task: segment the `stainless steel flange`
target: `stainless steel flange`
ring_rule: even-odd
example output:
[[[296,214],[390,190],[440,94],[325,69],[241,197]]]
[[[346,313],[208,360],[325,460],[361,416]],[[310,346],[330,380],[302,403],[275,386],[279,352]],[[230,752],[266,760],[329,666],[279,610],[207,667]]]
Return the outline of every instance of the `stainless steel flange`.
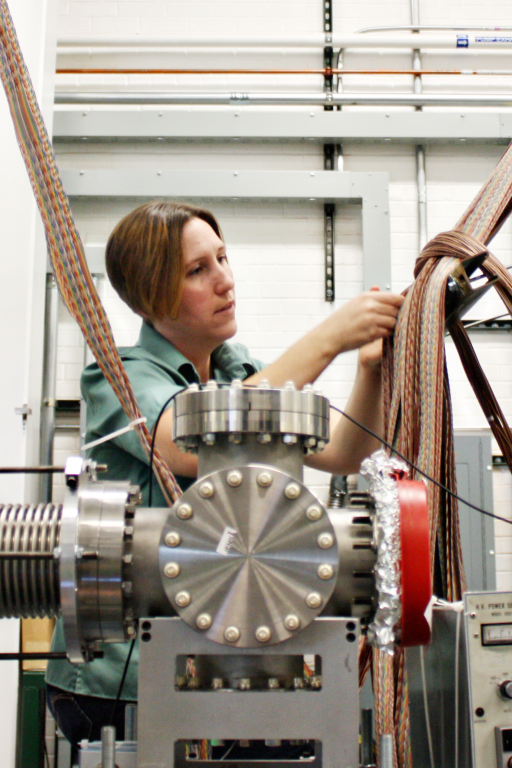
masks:
[[[321,503],[304,485],[286,473],[267,465],[251,464],[237,468],[237,484],[233,485],[232,470],[221,470],[203,477],[184,493],[171,510],[161,536],[159,551],[160,571],[163,587],[172,606],[189,626],[217,643],[249,648],[281,642],[307,626],[324,608],[333,591],[338,570],[338,550],[333,527]],[[179,545],[170,548],[166,543],[172,533]],[[312,508],[322,511],[320,516],[307,513]]]

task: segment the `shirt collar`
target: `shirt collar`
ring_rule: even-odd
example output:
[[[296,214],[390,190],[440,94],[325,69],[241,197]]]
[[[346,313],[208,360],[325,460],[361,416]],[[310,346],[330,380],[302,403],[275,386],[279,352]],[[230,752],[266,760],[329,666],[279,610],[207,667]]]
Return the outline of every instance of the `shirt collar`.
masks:
[[[143,321],[139,338],[136,346],[141,347],[177,371],[190,383],[195,382],[199,383],[199,376],[194,366],[179,350],[148,323]],[[249,362],[242,362],[230,345],[223,343],[212,352],[212,365],[215,378],[222,382],[228,382],[235,378],[244,379],[255,373],[255,367]]]

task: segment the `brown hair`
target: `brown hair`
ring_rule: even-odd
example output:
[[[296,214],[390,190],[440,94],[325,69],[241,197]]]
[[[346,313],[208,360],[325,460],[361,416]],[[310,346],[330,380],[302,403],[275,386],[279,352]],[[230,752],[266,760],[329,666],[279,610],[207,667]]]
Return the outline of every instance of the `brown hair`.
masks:
[[[185,204],[160,201],[153,201],[137,208],[121,220],[110,235],[106,248],[106,267],[108,276],[115,290],[134,312],[148,319],[162,319],[167,316],[176,317],[180,305],[184,275],[182,252],[182,234],[185,224],[195,217],[207,222],[219,237],[223,239],[219,225],[212,213],[204,209]]]

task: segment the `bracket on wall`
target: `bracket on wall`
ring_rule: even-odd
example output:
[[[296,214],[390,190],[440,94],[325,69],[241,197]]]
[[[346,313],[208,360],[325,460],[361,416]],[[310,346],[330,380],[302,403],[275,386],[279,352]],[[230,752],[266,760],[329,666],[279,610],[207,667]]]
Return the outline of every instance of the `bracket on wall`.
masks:
[[[391,285],[391,260],[388,174],[383,172],[277,171],[208,171],[188,170],[184,171],[128,170],[78,170],[64,169],[61,173],[65,191],[72,198],[92,199],[111,198],[131,198],[135,199],[162,198],[208,202],[215,201],[258,201],[273,202],[277,200],[316,202],[320,204],[357,203],[362,205],[363,289],[367,290],[373,285],[378,285],[384,290],[389,290]]]

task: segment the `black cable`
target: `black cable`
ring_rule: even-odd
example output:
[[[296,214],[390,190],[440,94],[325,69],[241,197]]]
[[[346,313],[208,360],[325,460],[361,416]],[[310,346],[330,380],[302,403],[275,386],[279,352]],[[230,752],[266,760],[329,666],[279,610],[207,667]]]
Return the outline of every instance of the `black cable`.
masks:
[[[512,520],[507,519],[483,509],[464,499],[438,481],[431,477],[409,460],[401,453],[381,437],[349,415],[337,407],[331,404],[330,407],[379,441],[380,442],[405,462],[413,469],[434,484],[460,502],[482,514],[495,519],[512,525]]]
[[[182,387],[170,397],[168,399],[163,405],[156,420],[153,428],[150,453],[149,464],[150,479],[149,480],[148,507],[152,507],[153,485],[154,480],[153,471],[153,467],[154,451],[156,435],[159,422],[163,414],[171,402],[178,394],[186,389],[186,387]]]
[[[134,637],[131,642],[127,658],[125,664],[117,695],[112,711],[109,723],[109,725],[113,725],[113,723],[116,712],[121,696],[130,661],[135,644],[136,638]]]

